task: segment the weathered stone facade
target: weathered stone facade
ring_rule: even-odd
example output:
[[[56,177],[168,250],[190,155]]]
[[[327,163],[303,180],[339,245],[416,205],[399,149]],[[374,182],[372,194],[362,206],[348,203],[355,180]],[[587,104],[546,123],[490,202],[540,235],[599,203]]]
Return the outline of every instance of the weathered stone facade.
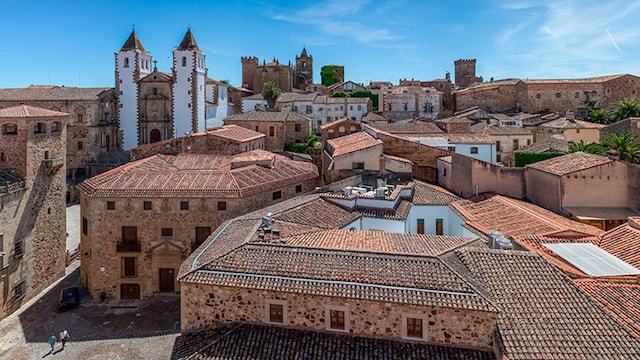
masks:
[[[335,297],[327,297],[281,292],[225,287],[196,285],[184,283],[181,290],[181,325],[183,330],[193,330],[210,327],[217,323],[244,321],[255,323],[269,323],[268,303],[284,304],[284,322],[281,326],[331,331],[328,327],[328,309],[336,308],[345,309],[345,330],[332,330],[338,332],[345,332],[359,335],[423,341],[433,344],[486,349],[493,352],[496,328],[496,313],[489,312],[428,306],[419,306],[379,301],[366,301]],[[425,337],[421,339],[407,337],[403,318],[407,316],[423,319]]]
[[[463,88],[483,81],[483,77],[476,77],[476,59],[460,59],[455,61],[454,62],[454,66],[455,86]]]
[[[272,62],[266,63],[264,60],[261,66],[257,57],[241,57],[242,71],[242,87],[251,90],[255,93],[260,93],[264,83],[271,81],[275,83],[283,92],[289,92],[295,89],[305,90],[307,86],[313,84],[313,57],[307,53],[306,48],[303,48],[301,54],[296,57],[296,63],[294,67],[290,62],[288,65],[281,64],[275,57]]]
[[[224,121],[224,125],[237,125],[266,135],[265,144],[265,149],[274,152],[280,152],[284,151],[285,145],[291,143],[297,143],[306,142],[310,134],[310,119],[295,112],[291,111],[253,111],[245,113],[229,116]]]
[[[153,143],[175,137],[174,136],[173,95],[172,87],[173,85],[173,75],[164,73],[154,70],[152,73],[138,81],[138,145]]]
[[[2,317],[9,314],[64,274],[66,255],[66,209],[65,205],[66,179],[65,153],[67,136],[66,123],[69,118],[69,114],[22,105],[12,108],[0,109],[0,124],[2,128],[0,135],[0,223],[0,251],[7,253],[2,258],[2,276],[0,280],[0,302],[2,306]]]

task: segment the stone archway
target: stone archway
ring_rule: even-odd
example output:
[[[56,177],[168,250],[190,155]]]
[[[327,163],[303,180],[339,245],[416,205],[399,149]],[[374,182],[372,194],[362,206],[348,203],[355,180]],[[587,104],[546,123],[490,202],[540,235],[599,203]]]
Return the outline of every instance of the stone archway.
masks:
[[[156,129],[152,129],[150,133],[150,143],[152,143],[157,142],[162,140],[161,138],[161,134],[160,130]]]

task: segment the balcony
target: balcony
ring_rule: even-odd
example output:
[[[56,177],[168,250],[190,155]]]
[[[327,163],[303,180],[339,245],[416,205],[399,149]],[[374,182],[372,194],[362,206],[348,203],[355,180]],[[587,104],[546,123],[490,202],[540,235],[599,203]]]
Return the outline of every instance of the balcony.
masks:
[[[64,158],[62,157],[55,157],[57,158],[45,159],[42,162],[45,168],[52,169],[57,168],[63,165],[64,163]]]
[[[141,248],[140,243],[139,241],[128,241],[124,242],[119,240],[116,246],[116,252],[141,252]]]

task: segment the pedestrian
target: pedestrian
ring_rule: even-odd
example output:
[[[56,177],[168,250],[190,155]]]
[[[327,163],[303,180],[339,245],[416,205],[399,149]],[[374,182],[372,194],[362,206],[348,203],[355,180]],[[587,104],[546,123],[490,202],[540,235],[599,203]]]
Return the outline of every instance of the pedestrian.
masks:
[[[60,339],[62,343],[62,349],[66,348],[65,347],[66,342],[68,341],[70,337],[69,333],[66,329],[62,329],[60,333]]]
[[[57,341],[57,337],[52,333],[51,333],[49,338],[48,341],[50,345],[51,349],[50,353],[53,353],[56,341]]]

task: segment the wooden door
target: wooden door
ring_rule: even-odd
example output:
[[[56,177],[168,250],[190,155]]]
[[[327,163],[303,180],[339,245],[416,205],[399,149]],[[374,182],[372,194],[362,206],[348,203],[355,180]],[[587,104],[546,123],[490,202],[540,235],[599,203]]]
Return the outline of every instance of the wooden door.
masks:
[[[138,284],[121,284],[121,294],[120,298],[123,299],[140,299],[140,285]]]
[[[159,292],[175,292],[175,284],[174,269],[164,269],[160,268],[159,271]]]
[[[211,228],[209,227],[196,227],[196,236],[194,249],[201,245],[208,237],[211,233]]]
[[[419,234],[423,234],[425,233],[424,226],[424,219],[418,219],[417,222],[417,233]]]

